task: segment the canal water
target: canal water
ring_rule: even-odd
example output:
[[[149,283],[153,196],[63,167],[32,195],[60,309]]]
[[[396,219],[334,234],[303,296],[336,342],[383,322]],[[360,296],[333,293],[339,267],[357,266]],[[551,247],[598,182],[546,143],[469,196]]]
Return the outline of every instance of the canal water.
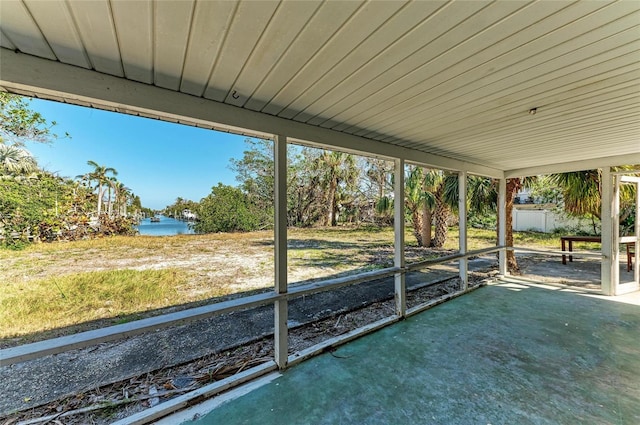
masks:
[[[184,234],[193,234],[195,233],[188,223],[186,222],[163,216],[156,216],[161,220],[158,222],[151,222],[149,218],[143,219],[137,227],[140,235],[161,236],[168,236]]]

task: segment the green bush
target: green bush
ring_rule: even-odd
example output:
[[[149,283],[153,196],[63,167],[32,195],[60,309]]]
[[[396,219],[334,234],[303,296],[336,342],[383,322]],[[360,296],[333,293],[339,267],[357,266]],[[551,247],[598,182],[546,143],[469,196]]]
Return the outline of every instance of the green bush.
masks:
[[[112,218],[102,217],[99,233],[90,223],[90,215],[95,202],[95,196],[88,188],[68,179],[60,178],[47,173],[42,173],[36,176],[0,179],[0,246],[18,248],[31,241],[78,240],[101,234],[107,235],[116,234],[131,234],[135,232],[132,219],[118,217]]]
[[[264,215],[264,211],[250,201],[249,197],[240,189],[218,183],[218,186],[212,187],[212,193],[200,201],[197,211],[198,219],[194,227],[196,233],[235,232],[243,232],[256,230],[261,227],[261,219]]]

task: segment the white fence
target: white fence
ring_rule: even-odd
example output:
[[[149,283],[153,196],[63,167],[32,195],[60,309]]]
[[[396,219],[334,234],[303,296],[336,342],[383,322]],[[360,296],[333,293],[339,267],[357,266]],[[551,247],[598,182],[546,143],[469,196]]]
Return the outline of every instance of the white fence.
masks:
[[[588,232],[593,230],[591,224],[588,220],[568,217],[563,214],[559,214],[548,208],[513,208],[513,230],[518,231],[527,231],[532,230],[547,233],[552,233],[555,229],[562,228],[571,229],[572,231],[579,230]]]

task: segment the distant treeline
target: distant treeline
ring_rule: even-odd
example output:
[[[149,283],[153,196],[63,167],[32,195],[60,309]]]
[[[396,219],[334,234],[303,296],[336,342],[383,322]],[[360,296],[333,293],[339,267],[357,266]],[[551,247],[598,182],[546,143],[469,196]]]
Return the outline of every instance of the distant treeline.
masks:
[[[385,160],[314,148],[288,145],[287,193],[287,223],[292,227],[330,226],[357,224],[387,226],[393,223],[393,162]],[[246,139],[247,148],[242,157],[231,161],[230,168],[236,173],[237,187],[220,184],[213,187],[210,194],[198,202],[178,198],[175,203],[164,208],[165,214],[179,218],[185,209],[194,212],[198,218],[194,226],[197,233],[218,232],[249,231],[273,227],[274,172],[273,141]],[[407,218],[412,224],[419,244],[427,246],[442,246],[446,238],[447,226],[457,202],[457,174],[408,166],[406,172],[406,198]],[[435,224],[435,237],[431,238],[431,223]]]

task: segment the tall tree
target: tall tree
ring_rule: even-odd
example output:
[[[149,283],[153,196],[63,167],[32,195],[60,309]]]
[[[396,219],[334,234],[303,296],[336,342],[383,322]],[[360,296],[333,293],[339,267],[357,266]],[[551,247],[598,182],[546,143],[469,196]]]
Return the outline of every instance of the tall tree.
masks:
[[[13,145],[13,146],[24,147],[26,141],[45,143],[49,143],[58,138],[58,135],[52,132],[52,128],[56,125],[55,121],[48,121],[39,113],[30,109],[29,104],[30,99],[17,95],[0,91],[0,144]],[[65,137],[69,137],[68,133],[65,133]]]
[[[405,204],[411,216],[415,236],[419,246],[430,247],[442,247],[446,241],[448,232],[448,219],[452,210],[457,209],[457,175],[440,170],[411,166],[405,182],[406,189],[405,193],[406,197]],[[432,233],[432,226],[435,222],[435,232]]]
[[[259,206],[260,214],[259,221],[265,226],[270,226],[273,222],[273,207],[275,176],[274,171],[274,146],[273,141],[269,140],[247,138],[245,141],[247,148],[243,153],[243,157],[239,159],[231,159],[230,169],[236,172],[236,181],[240,182],[240,187],[253,204]]]
[[[560,188],[564,208],[567,213],[576,216],[586,216],[592,218],[593,230],[597,234],[596,221],[601,219],[602,178],[602,171],[599,169],[592,169],[575,172],[559,173],[549,175],[548,180],[554,185]],[[626,207],[632,203],[635,198],[635,186],[631,185],[621,185],[620,191],[621,207],[622,213],[620,218],[623,222],[634,209]],[[628,165],[616,168],[617,171],[639,172],[640,166]]]
[[[391,223],[393,216],[391,199],[386,193],[393,190],[392,179],[394,167],[394,163],[390,161],[374,158],[366,158],[364,161],[364,167],[366,171],[367,182],[370,186],[369,190],[365,192],[365,200],[373,199],[375,207],[374,210],[377,214],[377,221],[382,224],[386,225]]]
[[[506,186],[505,212],[506,224],[505,222],[506,227],[505,240],[507,247],[514,247],[513,222],[513,212],[514,200],[517,194],[524,185],[523,179],[519,178],[507,179]],[[506,255],[508,270],[512,272],[519,272],[519,267],[513,250],[507,250]]]
[[[470,177],[468,188],[470,208],[472,212],[482,214],[489,210],[496,211],[498,206],[497,204],[498,194],[498,181],[479,177]],[[505,238],[506,246],[512,247],[514,243],[512,219],[514,200],[519,190],[523,187],[527,187],[533,183],[536,177],[528,177],[523,179],[519,178],[508,179],[506,186],[506,202],[505,206],[506,220],[505,224],[506,230]],[[517,274],[519,270],[515,254],[512,250],[507,250],[507,262],[508,270]],[[495,232],[499,233],[500,223],[498,221]]]
[[[97,206],[97,213],[99,217],[102,212],[102,206],[103,200],[107,187],[109,187],[109,175],[113,176],[117,176],[117,171],[113,168],[100,165],[94,161],[90,160],[86,163],[94,169],[88,174],[88,179],[96,181],[98,193]]]
[[[336,226],[338,213],[340,204],[339,198],[344,198],[347,191],[340,193],[341,185],[345,185],[347,189],[352,189],[357,179],[358,174],[358,170],[355,165],[355,160],[352,155],[336,151],[323,151],[317,162],[318,169],[323,171],[323,186],[325,189],[326,209],[324,225],[329,226]]]
[[[426,189],[428,185],[426,182],[428,170],[424,168],[416,166],[409,166],[407,175],[405,179],[405,206],[407,211],[410,216],[414,235],[419,246],[428,247],[431,245],[431,213],[432,209],[435,204],[435,200],[430,192]]]
[[[122,217],[127,217],[127,207],[131,199],[131,189],[129,188],[123,183],[117,180],[113,186],[114,192],[114,204],[118,215]]]
[[[448,236],[448,222],[452,211],[457,211],[458,207],[458,178],[457,174],[440,171],[435,171],[437,177],[433,178],[431,187],[435,203],[434,213],[435,231],[434,237],[430,246],[441,248],[444,244]],[[430,172],[433,174],[434,170]]]
[[[317,164],[321,151],[317,149],[309,148],[303,148],[299,149],[292,149],[288,156],[289,160],[288,175],[288,223],[293,226],[306,227],[315,225],[325,219],[325,203],[322,182],[323,171],[318,169]]]

